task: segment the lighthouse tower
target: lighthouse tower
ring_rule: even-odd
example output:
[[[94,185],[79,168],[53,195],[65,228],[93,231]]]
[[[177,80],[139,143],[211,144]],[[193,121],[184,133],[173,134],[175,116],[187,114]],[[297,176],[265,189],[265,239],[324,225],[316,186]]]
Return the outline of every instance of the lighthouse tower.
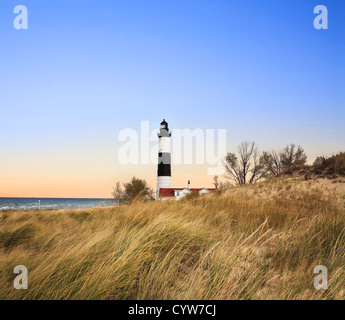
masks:
[[[172,188],[171,175],[171,161],[170,140],[171,134],[169,131],[168,124],[164,119],[160,126],[160,130],[158,134],[159,141],[158,160],[157,183],[157,189],[156,198],[158,199],[160,196],[160,188]]]

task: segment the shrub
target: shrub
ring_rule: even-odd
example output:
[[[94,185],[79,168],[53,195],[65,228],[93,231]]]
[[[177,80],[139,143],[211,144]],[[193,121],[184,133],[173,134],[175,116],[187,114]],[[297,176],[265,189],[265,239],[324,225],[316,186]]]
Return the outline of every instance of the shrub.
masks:
[[[146,180],[133,177],[130,182],[122,184],[124,188],[123,190],[119,182],[116,183],[116,187],[114,187],[113,192],[113,196],[119,204],[128,204],[132,203],[136,199],[146,201],[153,200],[153,191],[148,185]]]
[[[345,174],[345,152],[341,152],[337,154],[327,158],[322,156],[319,157],[315,160],[313,165],[316,170],[321,171],[326,171],[328,175],[329,174]]]

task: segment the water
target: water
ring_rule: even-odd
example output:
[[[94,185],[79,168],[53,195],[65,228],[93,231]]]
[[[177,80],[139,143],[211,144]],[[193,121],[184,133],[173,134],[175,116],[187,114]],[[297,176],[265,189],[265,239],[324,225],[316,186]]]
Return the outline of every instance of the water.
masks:
[[[30,210],[39,208],[39,199],[40,201],[40,209],[79,209],[97,207],[108,207],[114,205],[114,199],[82,199],[60,198],[0,198],[0,211],[7,210]]]

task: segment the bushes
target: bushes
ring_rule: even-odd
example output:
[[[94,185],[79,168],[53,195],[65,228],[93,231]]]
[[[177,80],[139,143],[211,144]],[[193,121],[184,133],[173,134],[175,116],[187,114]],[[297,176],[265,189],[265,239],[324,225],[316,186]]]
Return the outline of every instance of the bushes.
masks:
[[[134,176],[129,183],[123,183],[124,190],[121,186],[120,182],[117,182],[114,188],[112,193],[114,198],[118,204],[129,204],[136,200],[145,201],[149,201],[154,200],[153,195],[153,191],[148,185],[147,181],[143,179],[139,179]]]
[[[317,158],[314,162],[313,166],[316,172],[320,173],[320,172],[324,171],[328,174],[345,174],[345,152],[341,152],[337,154],[327,158],[322,156],[318,157]]]
[[[326,160],[326,163],[336,172],[334,173],[345,174],[345,153],[343,152],[340,153]]]

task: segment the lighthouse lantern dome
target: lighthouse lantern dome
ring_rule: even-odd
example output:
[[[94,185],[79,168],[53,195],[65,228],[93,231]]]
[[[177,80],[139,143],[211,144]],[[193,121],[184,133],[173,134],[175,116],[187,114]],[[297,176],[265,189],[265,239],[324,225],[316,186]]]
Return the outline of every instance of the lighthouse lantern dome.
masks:
[[[168,124],[165,120],[164,118],[160,125],[161,130],[162,129],[169,130],[168,128]]]

